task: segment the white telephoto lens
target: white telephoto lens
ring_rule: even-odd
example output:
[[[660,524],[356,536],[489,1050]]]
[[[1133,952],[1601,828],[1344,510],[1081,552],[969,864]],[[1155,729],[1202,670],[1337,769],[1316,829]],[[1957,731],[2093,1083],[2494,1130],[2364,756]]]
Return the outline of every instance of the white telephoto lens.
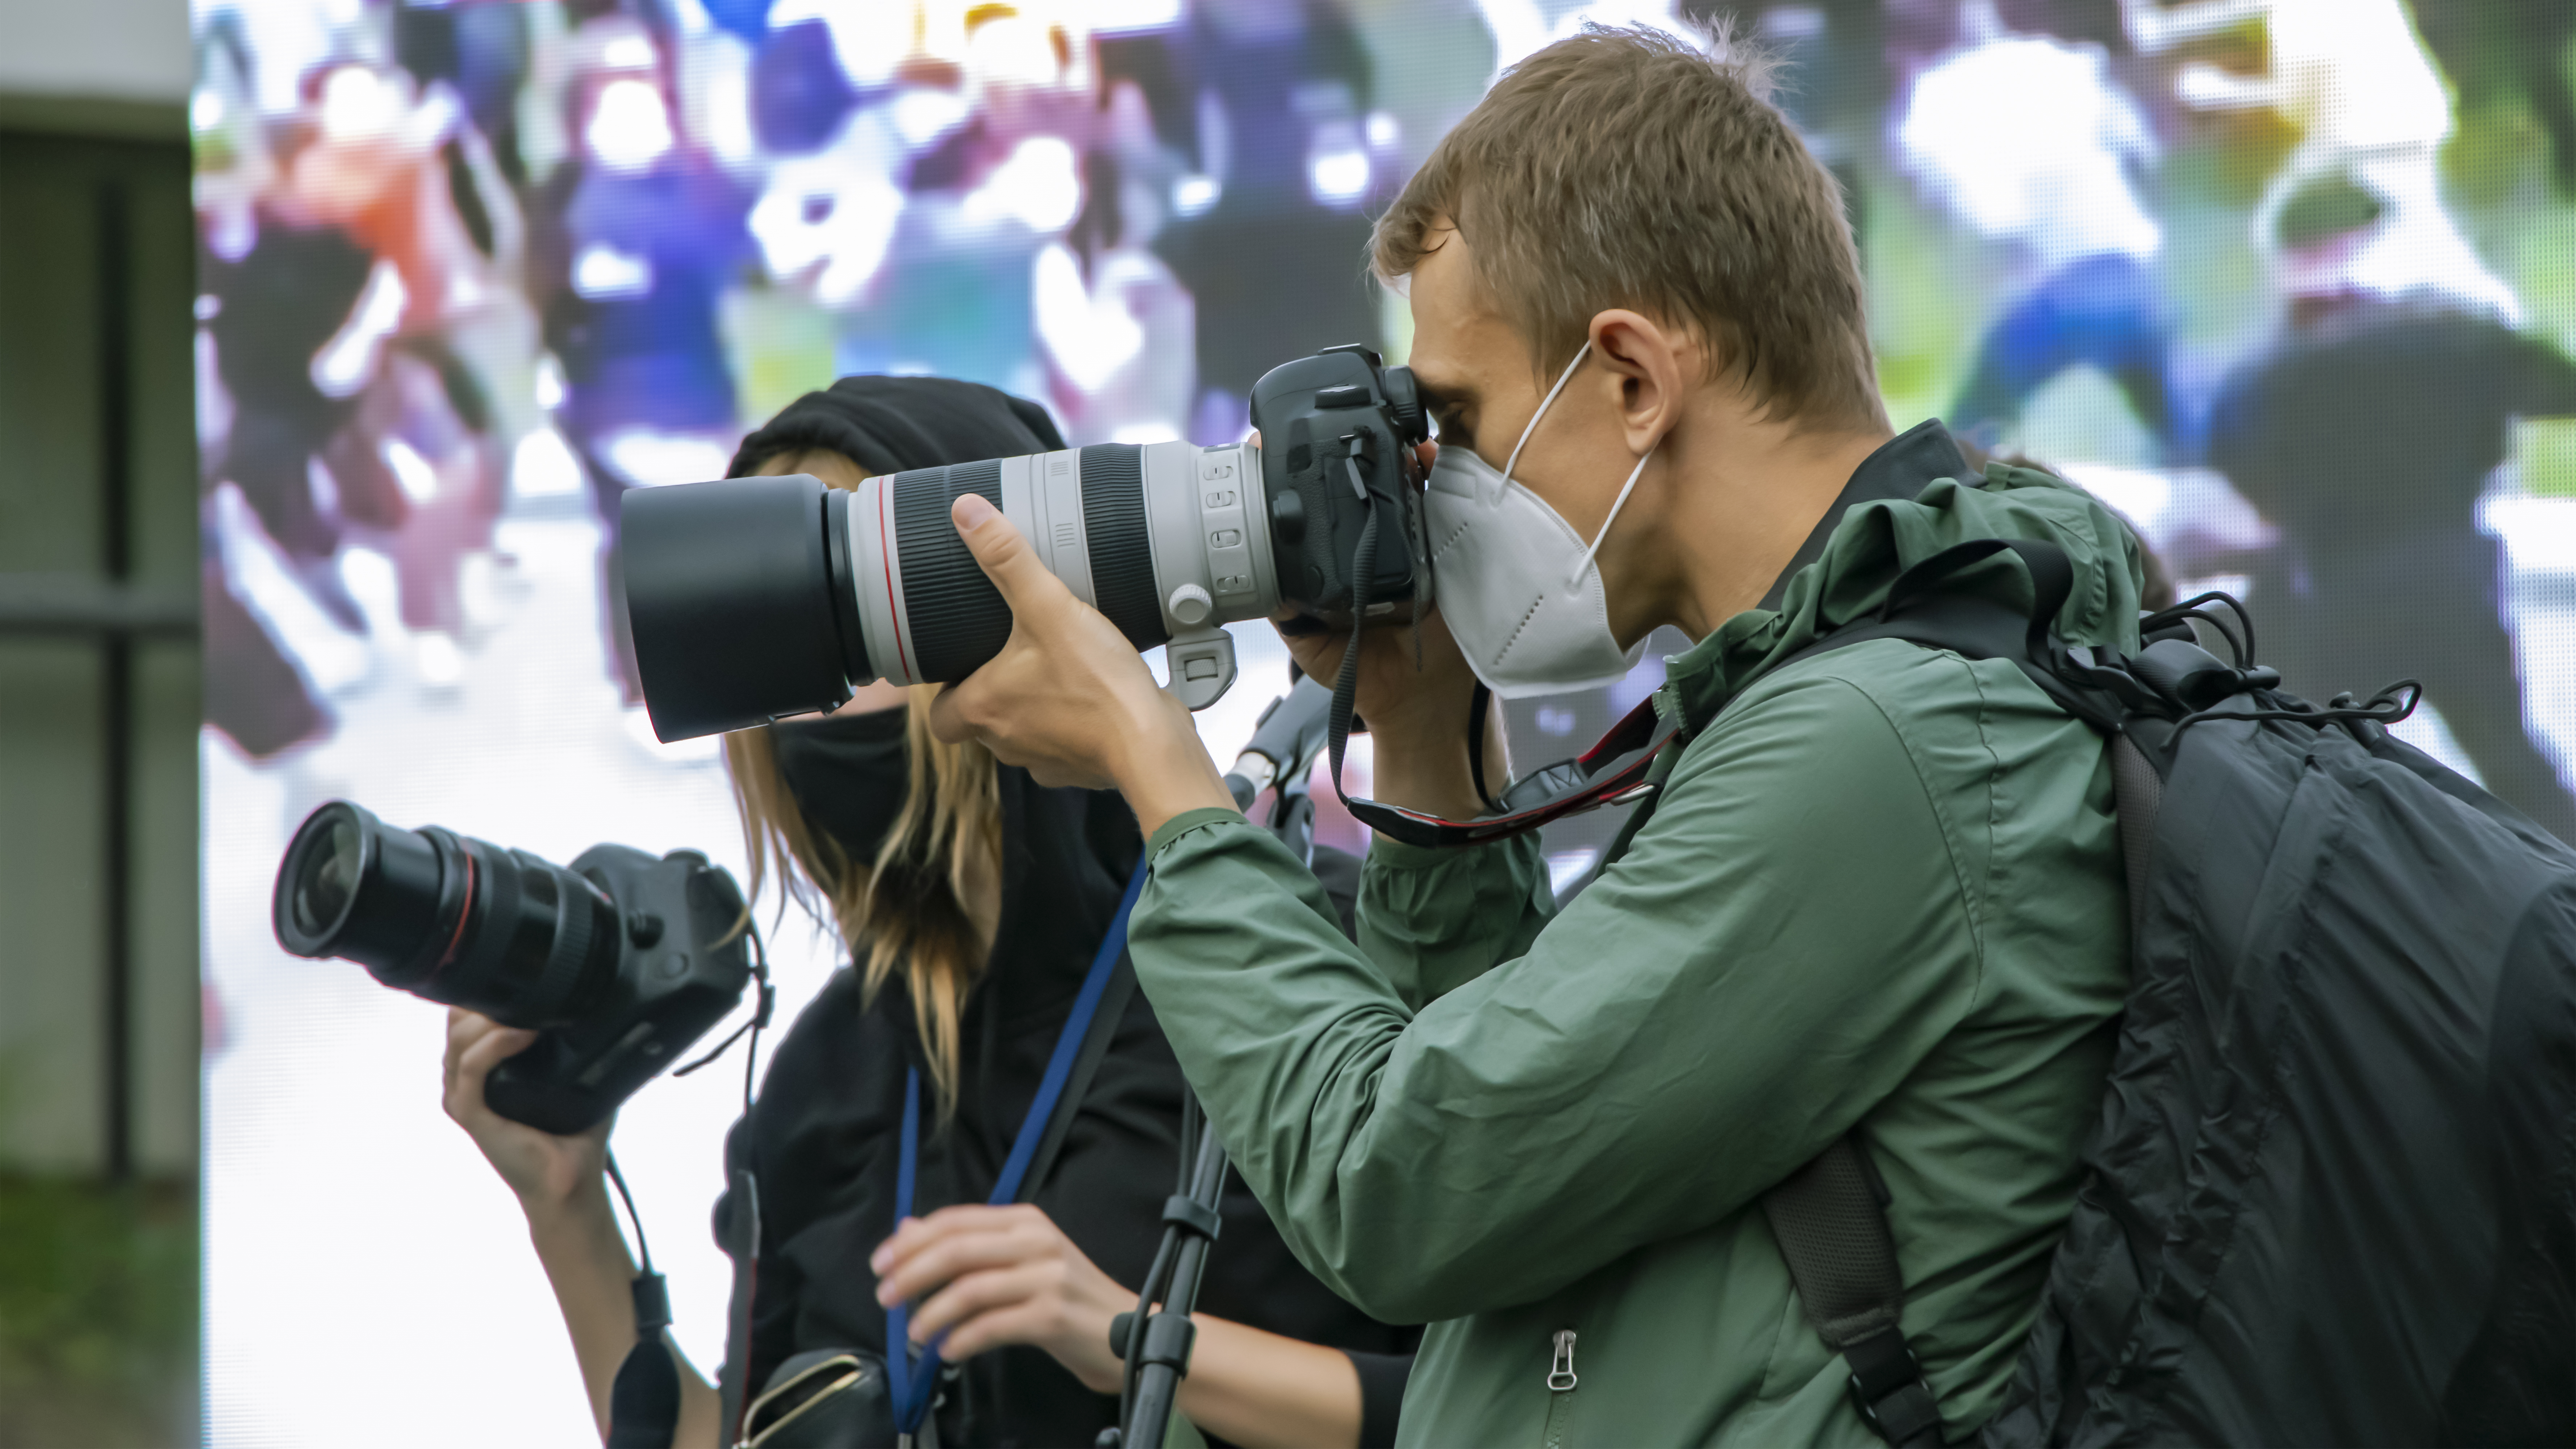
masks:
[[[1233,659],[1223,624],[1263,617],[1277,607],[1279,590],[1258,447],[1248,442],[1203,448],[1182,441],[1142,445],[1102,445],[870,478],[844,509],[850,579],[866,660],[879,676],[900,684],[955,680],[982,663],[1007,635],[1008,614],[955,535],[945,509],[957,495],[972,490],[992,500],[1074,595],[1100,612],[1141,650],[1167,646],[1174,688],[1195,709],[1213,701],[1233,679]]]

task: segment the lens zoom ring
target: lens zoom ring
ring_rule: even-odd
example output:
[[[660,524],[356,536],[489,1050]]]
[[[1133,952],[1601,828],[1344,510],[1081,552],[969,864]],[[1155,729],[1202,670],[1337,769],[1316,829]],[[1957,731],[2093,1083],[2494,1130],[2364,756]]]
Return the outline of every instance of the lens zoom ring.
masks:
[[[531,1015],[549,1019],[559,1018],[581,991],[594,945],[603,933],[598,899],[579,879],[548,864],[522,860],[522,868],[557,871],[558,923],[551,951],[525,1006]]]
[[[1079,460],[1086,540],[1098,610],[1140,650],[1168,642],[1155,580],[1142,477],[1141,446],[1112,444],[1083,447]]]
[[[971,491],[1002,507],[998,460],[899,473],[890,480],[904,600],[904,622],[908,624],[916,677],[953,684],[998,653],[1010,634],[1010,617],[1007,606],[957,534],[949,512],[955,499]]]

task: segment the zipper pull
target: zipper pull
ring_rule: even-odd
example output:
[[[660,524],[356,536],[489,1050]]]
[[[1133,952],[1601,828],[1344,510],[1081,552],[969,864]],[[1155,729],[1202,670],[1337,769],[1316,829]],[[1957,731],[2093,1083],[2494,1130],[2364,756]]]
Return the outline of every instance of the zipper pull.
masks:
[[[1567,1392],[1575,1389],[1578,1381],[1574,1368],[1573,1354],[1577,1335],[1575,1329],[1559,1329],[1553,1336],[1553,1357],[1545,1386],[1552,1392]]]

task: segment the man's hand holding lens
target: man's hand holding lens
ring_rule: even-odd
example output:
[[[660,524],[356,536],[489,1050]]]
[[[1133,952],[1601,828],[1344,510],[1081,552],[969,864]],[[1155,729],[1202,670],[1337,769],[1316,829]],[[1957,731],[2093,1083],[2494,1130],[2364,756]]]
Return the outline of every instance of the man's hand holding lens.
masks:
[[[978,739],[1006,763],[1024,766],[1043,784],[1119,788],[1147,834],[1187,809],[1232,803],[1183,706],[1159,687],[1131,644],[1042,565],[1018,530],[982,497],[967,493],[951,509],[961,536],[1012,612],[1013,632],[1001,653],[939,698],[932,710],[933,729],[944,740]],[[1373,735],[1374,794],[1388,801],[1454,818],[1470,818],[1484,810],[1468,768],[1465,741],[1475,680],[1435,608],[1414,625],[1384,623],[1365,629],[1355,708]],[[1325,630],[1311,617],[1284,611],[1273,619],[1301,669],[1326,683],[1336,680],[1349,634]],[[1487,785],[1498,792],[1505,774],[1498,709],[1487,722]],[[1436,444],[1424,444],[1426,466]]]
[[[957,499],[951,514],[961,536],[1012,612],[1012,631],[1002,651],[962,682],[942,692],[932,708],[933,731],[944,741],[980,740],[1003,762],[1026,767],[1042,785],[1121,789],[1147,835],[1174,816],[1200,806],[1232,807],[1232,800],[1182,704],[1160,688],[1135,648],[1098,612],[1083,603],[1041,563],[1020,533],[991,504],[971,492]]]

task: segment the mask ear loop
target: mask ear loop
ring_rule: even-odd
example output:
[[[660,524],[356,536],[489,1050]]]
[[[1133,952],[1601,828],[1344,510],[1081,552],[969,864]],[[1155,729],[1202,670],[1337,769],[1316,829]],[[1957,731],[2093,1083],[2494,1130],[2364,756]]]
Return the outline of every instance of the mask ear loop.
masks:
[[[1588,338],[1545,396],[1513,448],[1501,473],[1498,487],[1507,487],[1520,456],[1538,425],[1591,349],[1592,344]]]
[[[1651,445],[1646,454],[1641,457],[1616,497],[1610,513],[1580,560],[1566,580],[1566,586],[1571,588],[1580,580],[1587,568],[1591,567],[1598,550],[1619,513],[1628,499],[1659,444]]]

